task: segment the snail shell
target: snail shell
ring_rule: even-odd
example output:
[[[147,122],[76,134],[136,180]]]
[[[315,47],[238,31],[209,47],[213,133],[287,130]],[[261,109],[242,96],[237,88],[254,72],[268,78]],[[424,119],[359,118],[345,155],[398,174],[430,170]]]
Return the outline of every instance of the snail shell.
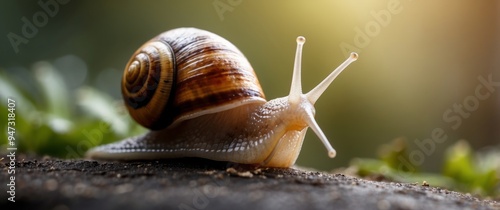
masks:
[[[128,138],[118,142],[97,147],[87,152],[87,157],[95,159],[122,160],[197,157],[246,164],[255,164],[268,167],[288,167],[294,164],[299,154],[306,131],[309,126],[324,144],[330,157],[334,157],[336,153],[314,118],[315,113],[314,104],[335,78],[352,62],[359,57],[354,53],[310,92],[303,94],[301,84],[301,54],[305,38],[297,37],[297,48],[291,88],[288,96],[266,101],[263,91],[251,66],[245,57],[233,44],[221,37],[210,32],[193,28],[180,28],[165,32],[147,42],[136,51],[126,66],[122,80],[122,91],[125,103],[131,115],[137,122],[152,130],[143,135]]]
[[[210,113],[215,113],[251,103],[266,103],[265,97],[254,71],[248,61],[240,51],[232,44],[218,35],[203,30],[180,28],[165,32],[146,43],[136,51],[126,66],[122,81],[122,92],[126,106],[131,116],[139,123],[145,127],[155,130],[165,128],[173,122],[186,120]]]

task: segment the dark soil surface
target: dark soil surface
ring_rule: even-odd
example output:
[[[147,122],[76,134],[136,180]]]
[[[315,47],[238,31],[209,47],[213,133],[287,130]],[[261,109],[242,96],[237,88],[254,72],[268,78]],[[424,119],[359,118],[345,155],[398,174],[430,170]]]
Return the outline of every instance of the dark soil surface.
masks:
[[[0,205],[2,209],[38,209],[83,209],[87,210],[108,209],[429,209],[433,210],[444,209],[500,209],[500,203],[495,201],[481,200],[472,196],[447,190],[419,184],[409,184],[369,181],[345,175],[308,171],[300,169],[260,169],[223,162],[217,162],[200,159],[183,159],[142,162],[109,162],[78,160],[62,160],[48,157],[42,158],[31,158],[18,156],[16,164],[15,203],[8,201],[6,182],[9,183],[8,163],[6,159],[2,160],[0,178],[2,188]]]

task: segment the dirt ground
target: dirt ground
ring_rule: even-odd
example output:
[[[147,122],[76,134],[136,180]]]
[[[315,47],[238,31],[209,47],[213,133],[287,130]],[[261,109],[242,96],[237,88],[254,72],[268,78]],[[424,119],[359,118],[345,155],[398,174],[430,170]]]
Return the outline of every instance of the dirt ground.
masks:
[[[10,178],[8,173],[9,160],[2,160],[0,179],[2,189],[0,205],[2,209],[37,209],[53,209],[57,210],[74,209],[237,209],[410,209],[500,209],[500,203],[496,201],[478,199],[473,196],[419,184],[409,184],[369,181],[341,174],[333,174],[295,169],[260,169],[223,162],[217,162],[196,158],[142,162],[108,162],[81,160],[64,160],[47,157],[42,158],[17,156],[15,172],[15,203],[8,201],[7,184]]]

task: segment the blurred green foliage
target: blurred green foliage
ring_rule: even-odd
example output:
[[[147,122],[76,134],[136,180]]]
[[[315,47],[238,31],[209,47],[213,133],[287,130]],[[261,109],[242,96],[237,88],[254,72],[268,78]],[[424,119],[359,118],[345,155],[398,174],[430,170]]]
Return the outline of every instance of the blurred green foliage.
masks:
[[[16,104],[15,110],[16,118],[15,122],[16,136],[15,145],[20,152],[31,152],[42,155],[49,155],[67,158],[74,158],[83,156],[84,152],[90,148],[104,143],[108,143],[124,137],[140,133],[144,130],[130,119],[121,103],[115,101],[108,96],[90,87],[82,86],[72,90],[68,86],[60,73],[49,62],[38,62],[33,67],[33,75],[24,75],[31,78],[24,79],[34,81],[35,90],[30,90],[6,74],[0,73],[0,97],[2,101],[14,100]],[[7,116],[7,103],[1,103],[0,108],[0,116]],[[7,130],[7,124],[0,124],[2,130]],[[7,145],[7,138],[2,140],[1,145]]]
[[[348,171],[360,176],[393,181],[415,183],[424,181],[431,186],[437,186],[465,192],[469,192],[483,196],[490,196],[500,198],[500,149],[496,148],[485,151],[473,153],[467,141],[461,140],[447,148],[441,173],[429,173],[421,171],[418,166],[412,166],[417,170],[411,171],[402,171],[400,166],[408,163],[402,162],[400,157],[408,157],[409,151],[406,140],[402,139],[396,139],[389,144],[383,145],[379,148],[379,159],[367,159],[357,158],[352,160]]]

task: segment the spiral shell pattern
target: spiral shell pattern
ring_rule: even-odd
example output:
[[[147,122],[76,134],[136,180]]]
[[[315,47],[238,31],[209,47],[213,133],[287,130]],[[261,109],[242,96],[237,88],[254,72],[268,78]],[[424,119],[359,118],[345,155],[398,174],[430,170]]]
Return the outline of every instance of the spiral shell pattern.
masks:
[[[128,63],[123,75],[122,84],[122,92],[126,106],[132,116],[137,122],[145,127],[152,129],[158,129],[167,125],[172,121],[172,115],[167,111],[167,107],[174,82],[175,66],[172,51],[169,46],[158,41],[152,41],[145,44],[138,50],[134,54]]]

